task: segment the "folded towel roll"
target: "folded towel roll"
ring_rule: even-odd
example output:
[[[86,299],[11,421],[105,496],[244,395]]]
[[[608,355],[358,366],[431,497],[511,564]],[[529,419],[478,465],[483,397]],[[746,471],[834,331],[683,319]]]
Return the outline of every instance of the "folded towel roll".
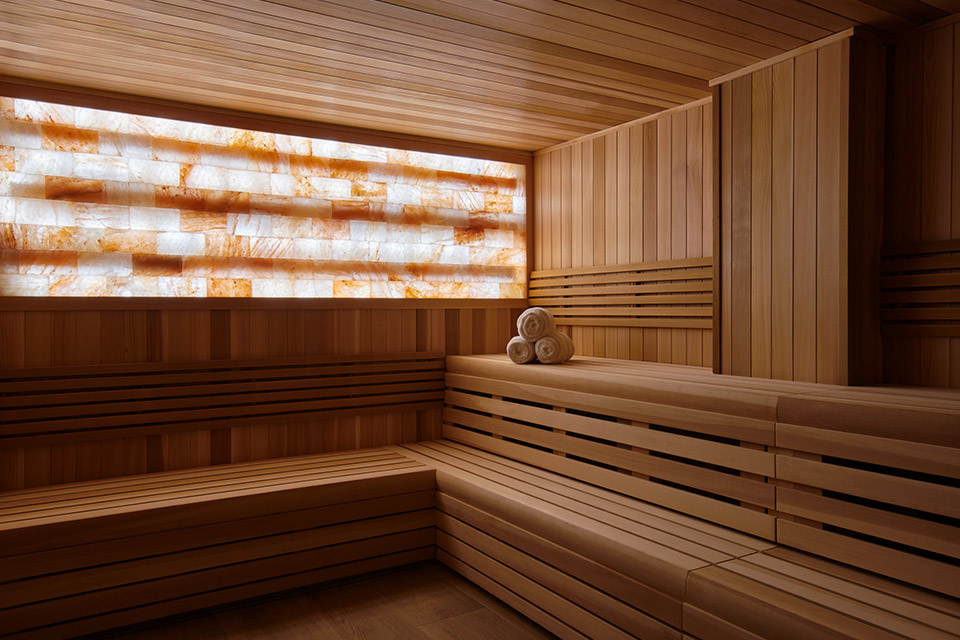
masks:
[[[566,334],[561,332],[557,332],[566,345],[567,349],[567,352],[563,361],[565,362],[571,359],[575,353],[575,346],[573,340]]]
[[[536,359],[535,344],[516,336],[509,341],[506,349],[507,354],[512,361],[517,364],[524,364],[532,362]]]
[[[555,331],[555,321],[553,315],[546,309],[538,307],[531,307],[524,311],[519,317],[517,321],[517,326],[520,337],[533,343]]]
[[[572,355],[572,350],[564,339],[564,335],[555,331],[550,334],[539,339],[535,344],[535,349],[536,355],[540,362],[547,364],[555,364],[562,363]]]

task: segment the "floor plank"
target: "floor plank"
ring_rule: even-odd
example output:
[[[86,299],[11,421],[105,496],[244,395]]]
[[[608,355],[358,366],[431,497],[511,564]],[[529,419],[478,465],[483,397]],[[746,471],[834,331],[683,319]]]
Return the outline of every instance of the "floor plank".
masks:
[[[295,640],[321,638],[332,640],[466,640],[495,637],[499,640],[550,639],[554,636],[441,564],[430,562],[368,576],[341,581],[314,588],[174,617],[97,636],[114,640],[160,640],[170,638],[216,640]]]

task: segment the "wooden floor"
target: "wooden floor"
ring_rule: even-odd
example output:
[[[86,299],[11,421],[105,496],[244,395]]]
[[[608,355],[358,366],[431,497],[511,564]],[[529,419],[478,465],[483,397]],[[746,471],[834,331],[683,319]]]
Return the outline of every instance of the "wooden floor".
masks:
[[[438,562],[430,562],[358,579],[342,581],[311,590],[302,590],[277,598],[256,600],[239,606],[222,607],[187,616],[180,616],[96,637],[116,640],[191,640],[251,640],[347,639],[380,640],[498,640],[551,638],[555,637]]]

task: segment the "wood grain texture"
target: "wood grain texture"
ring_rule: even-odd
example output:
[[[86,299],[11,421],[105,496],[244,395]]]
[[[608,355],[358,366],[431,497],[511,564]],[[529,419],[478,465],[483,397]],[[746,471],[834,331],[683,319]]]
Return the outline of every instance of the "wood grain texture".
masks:
[[[0,311],[0,367],[7,369],[69,365],[113,365],[119,363],[220,362],[231,359],[284,358],[425,350],[454,354],[501,352],[514,331],[519,309],[399,309],[259,310]],[[439,412],[434,410],[406,414],[386,412],[382,417],[280,420],[265,419],[258,425],[73,443],[66,442],[30,447],[2,448],[4,459],[0,481],[4,490],[222,463],[383,445],[388,443],[432,438],[439,436]]]
[[[880,377],[877,302],[879,255],[879,222],[883,207],[879,193],[884,154],[877,144],[882,135],[885,63],[878,45],[852,35],[826,40],[822,46],[804,48],[769,65],[720,83],[721,115],[719,166],[721,255],[719,269],[722,373],[841,384],[878,382]]]
[[[3,545],[1,594],[6,605],[0,616],[5,633],[25,638],[62,637],[80,635],[226,602],[429,558],[433,553],[434,471],[382,448],[362,452],[293,458],[282,461],[222,467],[5,493],[0,529]]]
[[[546,202],[565,201],[568,185],[580,185],[569,193],[579,193],[581,205],[572,210],[571,229],[581,233],[553,234],[534,241],[536,271],[547,273],[573,265],[572,274],[582,267],[606,266],[610,272],[623,266],[712,256],[712,195],[709,178],[712,155],[712,118],[705,113],[712,108],[709,101],[699,101],[688,107],[611,129],[597,136],[548,148],[534,155],[535,175],[552,166],[552,183],[536,187],[545,204],[539,208],[543,233],[557,226],[566,229],[566,209],[546,207]],[[568,315],[577,317],[570,332],[579,353],[609,357],[712,366],[713,341],[708,316],[694,322],[686,310],[672,322],[624,318],[627,308],[604,307],[600,310],[573,310]],[[623,293],[616,284],[598,282],[588,284],[610,288],[610,295]],[[629,304],[611,299],[608,304]]]
[[[951,301],[960,236],[960,179],[960,66],[957,23],[946,23],[903,38],[890,48],[891,100],[887,117],[889,135],[886,142],[887,170],[900,179],[888,182],[884,195],[888,205],[883,228],[883,254],[880,309],[882,330],[884,380],[891,383],[960,388],[960,330],[953,318],[955,303]]]
[[[4,5],[4,72],[23,85],[50,83],[74,84],[74,101],[88,101],[109,92],[121,92],[144,104],[172,101],[325,123],[332,135],[364,135],[363,129],[515,149],[534,150],[709,95],[708,80],[766,60],[839,31],[864,24],[892,34],[945,17],[960,9],[955,0],[863,0],[838,4],[780,0],[767,8],[743,2],[638,3],[483,0],[479,2],[428,0],[333,2],[245,0],[227,8],[212,0],[192,0],[180,4],[121,2],[72,3],[65,0],[17,1]]]

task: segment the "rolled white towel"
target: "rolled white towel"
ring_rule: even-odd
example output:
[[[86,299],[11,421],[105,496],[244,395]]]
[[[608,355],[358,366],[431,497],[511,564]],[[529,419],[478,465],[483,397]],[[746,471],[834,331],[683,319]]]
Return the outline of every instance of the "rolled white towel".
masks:
[[[524,364],[532,362],[536,359],[535,344],[516,336],[509,341],[506,349],[507,354],[514,363],[519,364]]]
[[[536,341],[535,346],[536,355],[540,362],[547,364],[556,364],[564,362],[568,355],[568,347],[561,334],[557,332],[553,332]]]
[[[567,349],[563,363],[571,359],[575,353],[575,345],[572,339],[566,334],[561,332],[557,332],[561,337],[561,339],[565,342]]]
[[[538,307],[531,307],[524,311],[519,317],[517,321],[517,325],[519,336],[531,342],[535,342],[541,338],[548,335],[555,330],[555,321],[553,315],[546,309]]]

